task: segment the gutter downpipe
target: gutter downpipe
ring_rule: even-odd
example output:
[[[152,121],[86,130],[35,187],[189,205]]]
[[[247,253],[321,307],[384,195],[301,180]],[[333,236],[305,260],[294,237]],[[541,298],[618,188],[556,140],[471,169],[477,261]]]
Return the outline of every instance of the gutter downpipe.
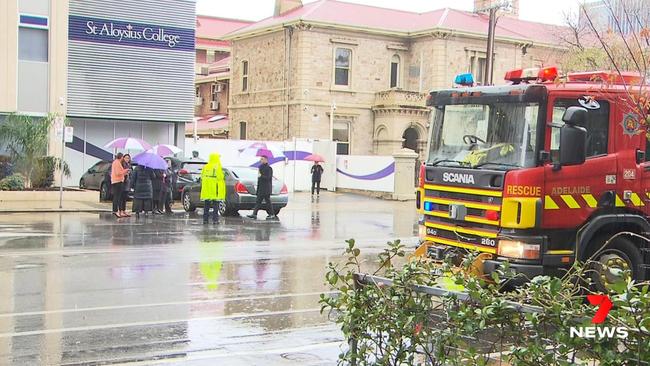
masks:
[[[290,136],[290,112],[289,108],[290,98],[291,74],[291,56],[292,40],[293,30],[291,26],[285,26],[285,80],[286,86],[285,97],[286,119],[286,140],[289,140]]]

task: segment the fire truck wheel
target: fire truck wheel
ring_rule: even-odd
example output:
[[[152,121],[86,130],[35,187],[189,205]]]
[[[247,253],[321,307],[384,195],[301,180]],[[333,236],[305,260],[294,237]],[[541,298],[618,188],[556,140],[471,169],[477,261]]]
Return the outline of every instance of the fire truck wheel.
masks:
[[[625,281],[630,276],[637,282],[645,280],[645,274],[641,266],[642,253],[636,244],[628,238],[623,236],[618,236],[611,241],[608,246],[593,257],[590,266],[590,274],[595,291],[606,292],[610,290],[611,285],[620,281]],[[598,248],[606,242],[612,236],[600,237]]]

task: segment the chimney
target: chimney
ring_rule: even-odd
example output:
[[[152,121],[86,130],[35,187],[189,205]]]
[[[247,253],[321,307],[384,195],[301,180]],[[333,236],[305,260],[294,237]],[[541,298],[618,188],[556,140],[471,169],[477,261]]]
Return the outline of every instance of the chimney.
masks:
[[[279,16],[285,14],[285,13],[295,9],[303,6],[303,5],[301,0],[276,0],[275,5],[274,16]]]
[[[474,0],[474,12],[485,12],[489,7],[501,4],[510,4],[509,11],[500,11],[499,14],[507,16],[514,18],[519,18],[519,0]]]

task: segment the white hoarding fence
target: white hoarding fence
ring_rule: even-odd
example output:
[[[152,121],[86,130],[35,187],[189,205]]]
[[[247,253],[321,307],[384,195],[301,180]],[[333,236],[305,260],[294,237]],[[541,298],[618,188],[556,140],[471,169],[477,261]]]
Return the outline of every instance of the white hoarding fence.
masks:
[[[359,156],[352,155],[348,156],[337,156],[337,187],[349,189],[384,192],[394,192],[395,183],[395,159],[391,156]]]

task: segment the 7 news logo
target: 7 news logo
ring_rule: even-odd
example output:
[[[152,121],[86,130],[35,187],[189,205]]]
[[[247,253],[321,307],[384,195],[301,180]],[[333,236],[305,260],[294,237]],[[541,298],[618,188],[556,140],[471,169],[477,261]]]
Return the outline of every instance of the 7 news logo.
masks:
[[[587,299],[591,305],[595,306],[598,308],[594,316],[591,321],[594,326],[585,327],[570,327],[570,335],[573,339],[575,337],[596,339],[609,338],[615,338],[624,339],[628,337],[628,329],[624,327],[595,326],[603,323],[613,306],[613,304],[607,295],[587,295]]]

